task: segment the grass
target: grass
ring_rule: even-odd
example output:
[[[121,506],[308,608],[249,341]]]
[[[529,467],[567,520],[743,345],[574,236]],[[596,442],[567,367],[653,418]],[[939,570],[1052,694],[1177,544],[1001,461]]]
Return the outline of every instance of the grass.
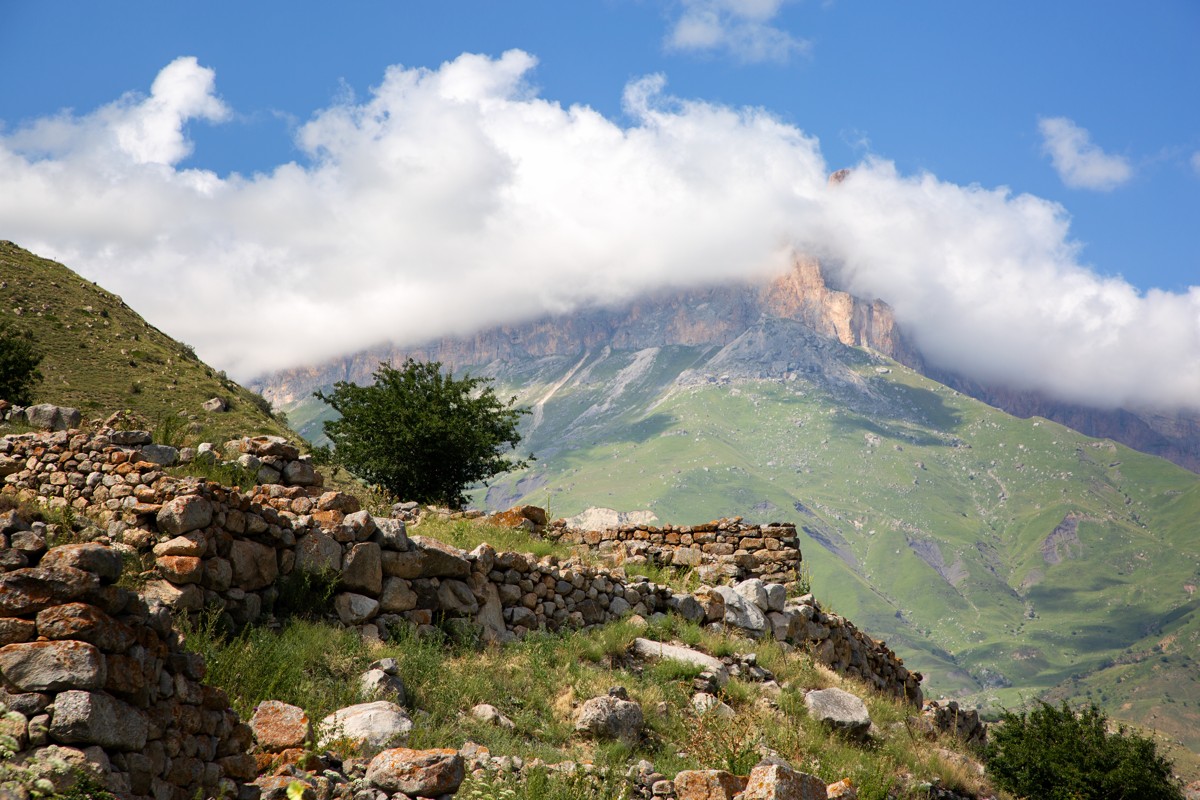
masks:
[[[619,796],[614,777],[642,757],[668,776],[686,768],[729,768],[746,773],[768,748],[828,781],[853,777],[863,800],[883,800],[908,775],[966,789],[980,785],[976,777],[961,774],[927,742],[913,738],[903,722],[913,710],[843,679],[799,652],[786,653],[777,643],[728,638],[677,619],[643,629],[623,621],[585,632],[536,635],[507,646],[482,649],[399,630],[395,642],[368,645],[351,632],[319,622],[291,619],[278,631],[251,628],[234,638],[223,636],[210,621],[186,631],[186,644],[209,660],[208,682],[224,688],[243,718],[261,701],[274,698],[303,707],[314,721],[354,701],[356,678],[374,658],[392,657],[398,660],[415,724],[410,746],[459,748],[468,740],[486,746],[492,753],[556,763],[568,760],[597,766],[593,777],[570,777],[534,771],[523,781],[494,777],[467,781],[462,797],[606,798]],[[690,641],[709,650],[751,652],[788,687],[775,704],[769,703],[760,685],[734,679],[722,698],[738,711],[734,724],[696,715],[689,700],[694,669],[656,662],[642,667],[630,663],[625,655],[634,637],[641,635]],[[621,684],[646,712],[646,735],[636,747],[591,742],[575,735],[572,717],[577,703]],[[804,712],[801,689],[843,686],[866,698],[880,735],[866,746],[833,738]],[[515,723],[512,730],[483,723],[466,713],[474,704],[491,703]],[[918,797],[924,794],[906,789],[895,797]]]

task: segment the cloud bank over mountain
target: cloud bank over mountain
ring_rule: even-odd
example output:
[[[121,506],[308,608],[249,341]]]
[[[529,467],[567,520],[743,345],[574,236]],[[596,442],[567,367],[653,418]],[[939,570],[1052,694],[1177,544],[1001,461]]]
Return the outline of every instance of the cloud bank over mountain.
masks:
[[[869,157],[841,184],[830,187],[818,141],[762,109],[730,107],[670,96],[662,76],[642,78],[626,86],[623,121],[540,97],[528,80],[537,60],[516,49],[496,58],[466,54],[433,70],[393,66],[366,100],[347,99],[316,112],[295,134],[304,158],[255,175],[220,175],[189,165],[188,124],[226,121],[233,113],[218,96],[214,73],[191,58],[176,59],[159,74],[148,96],[128,95],[92,113],[40,119],[0,134],[0,234],[105,284],[166,331],[196,346],[201,356],[241,377],[339,355],[385,340],[412,342],[598,303],[616,303],[656,289],[743,278],[784,269],[794,249],[819,254],[855,293],[887,299],[932,362],[970,375],[1081,402],[1200,408],[1200,290],[1141,293],[1121,279],[1098,276],[1081,263],[1063,207],[1036,197],[901,173],[886,159]]]

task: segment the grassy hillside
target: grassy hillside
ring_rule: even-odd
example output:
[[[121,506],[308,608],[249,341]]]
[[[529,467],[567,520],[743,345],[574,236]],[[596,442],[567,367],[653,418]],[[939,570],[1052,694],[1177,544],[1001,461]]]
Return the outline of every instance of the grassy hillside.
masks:
[[[268,405],[260,398],[198,360],[191,348],[150,325],[117,296],[84,279],[61,264],[38,257],[9,242],[0,242],[0,317],[18,329],[31,331],[44,358],[39,368],[45,378],[35,389],[35,402],[47,402],[79,408],[86,419],[107,417],[112,412],[129,408],[150,426],[157,426],[164,418],[182,415],[213,440],[255,433],[292,435],[284,423],[272,416]],[[205,412],[200,404],[218,395],[230,404],[227,412]]]
[[[985,707],[1014,707],[1051,691],[1096,700],[1114,716],[1174,732],[1193,749],[1200,749],[1200,735],[1190,722],[1193,680],[1179,681],[1196,654],[1196,639],[1177,635],[1175,662],[1138,660],[1144,689],[1129,697],[1113,671],[1122,658],[1154,650],[1164,635],[1200,626],[1193,587],[1200,584],[1200,477],[1162,460],[1043,421],[1012,418],[891,362],[817,337],[798,326],[772,322],[756,337],[718,349],[676,347],[632,352],[602,351],[581,361],[552,358],[480,366],[534,410],[525,422],[526,444],[539,458],[529,469],[505,476],[478,499],[492,508],[524,501],[549,506],[553,515],[570,515],[590,506],[652,510],[660,520],[683,523],[736,514],[760,521],[793,520],[810,538],[804,550],[818,595],[899,650],[910,664],[928,674],[927,686]],[[323,416],[307,402],[299,409],[313,431]],[[1163,706],[1168,684],[1180,702]]]

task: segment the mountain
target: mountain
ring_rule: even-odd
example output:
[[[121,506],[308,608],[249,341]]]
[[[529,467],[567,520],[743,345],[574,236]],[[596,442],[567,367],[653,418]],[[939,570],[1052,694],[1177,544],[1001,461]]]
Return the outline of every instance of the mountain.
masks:
[[[306,395],[333,380],[368,380],[377,360],[413,354],[493,377],[501,393],[513,393],[534,412],[525,419],[524,444],[539,457],[530,468],[499,479],[478,499],[491,508],[531,501],[565,517],[593,506],[649,511],[665,522],[686,522],[739,514],[758,521],[793,520],[809,540],[803,550],[818,596],[884,639],[929,678],[928,685],[985,707],[1012,707],[1049,693],[1098,701],[1116,718],[1153,725],[1200,750],[1193,714],[1200,690],[1190,657],[1200,625],[1194,594],[1200,575],[1195,539],[1200,512],[1200,477],[1170,463],[1040,418],[1020,420],[899,363],[919,363],[884,303],[863,301],[826,287],[817,264],[801,260],[791,274],[765,286],[736,286],[653,297],[622,309],[596,310],[404,351],[383,349],[318,368],[284,374],[262,386],[306,435],[314,435],[326,413]],[[1170,681],[1172,704],[1154,693]]]
[[[177,341],[151,325],[116,296],[59,263],[39,257],[7,241],[0,241],[0,317],[18,330],[31,332],[43,357],[39,368],[44,377],[34,391],[35,401],[79,408],[85,418],[104,418],[115,411],[128,409],[141,417],[146,425],[155,426],[181,415],[215,441],[249,433],[293,435],[256,393],[250,392],[200,361],[190,346]],[[202,405],[216,397],[226,402],[225,411],[207,411]]]

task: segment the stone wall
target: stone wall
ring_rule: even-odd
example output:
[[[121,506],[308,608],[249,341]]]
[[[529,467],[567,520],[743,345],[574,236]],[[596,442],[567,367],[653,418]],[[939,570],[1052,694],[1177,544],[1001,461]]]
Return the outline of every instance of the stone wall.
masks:
[[[546,538],[566,543],[585,546],[602,555],[611,555],[616,563],[641,560],[661,566],[694,568],[703,582],[711,584],[757,578],[770,583],[788,583],[797,580],[802,559],[794,523],[779,523],[763,526],[743,523],[740,516],[692,526],[675,526],[625,525],[602,531],[581,530],[569,527],[561,520],[549,525],[542,534]]]
[[[62,548],[47,551],[46,536],[10,513],[0,519],[1,629],[15,631],[0,650],[0,672],[13,688],[36,690],[13,679],[5,663],[25,662],[25,651],[44,647],[41,615],[53,607],[77,602],[90,607],[70,612],[92,619],[102,612],[141,638],[98,645],[82,641],[50,647],[88,653],[93,675],[83,685],[55,684],[29,703],[28,728],[60,691],[71,691],[70,702],[86,704],[86,719],[145,719],[146,742],[162,741],[163,760],[136,736],[109,745],[99,725],[70,741],[103,745],[117,770],[117,781],[137,796],[180,797],[201,786],[205,791],[244,767],[238,745],[241,728],[217,695],[199,685],[204,668],[179,650],[168,615],[218,608],[235,626],[252,622],[272,611],[282,592],[305,575],[325,576],[334,588],[332,614],[367,637],[387,637],[396,625],[453,627],[487,641],[509,641],[537,629],[583,628],[629,616],[677,613],[693,621],[755,637],[771,635],[788,646],[809,649],[824,664],[919,706],[921,674],[910,672],[889,648],[858,630],[848,619],[823,611],[812,597],[788,598],[786,586],[753,578],[731,586],[704,586],[692,595],[583,561],[496,551],[485,544],[468,553],[422,536],[409,536],[402,520],[372,518],[351,495],[322,491],[315,483],[259,485],[245,492],[200,479],[173,477],[162,472],[163,453],[137,432],[98,431],[0,437],[0,466],[6,494],[30,498],[102,521],[84,548],[106,563],[104,577],[78,577],[58,595],[53,575],[37,576]],[[745,538],[780,541],[779,550],[761,544],[761,552],[779,553],[795,531],[783,525],[758,529],[731,521],[710,526],[629,531],[632,543],[651,541],[648,536],[680,536],[680,551],[707,544],[745,543]],[[141,596],[111,586],[116,562],[140,563]],[[50,587],[35,604],[12,600],[17,585],[36,578]],[[239,448],[261,460],[281,444],[267,440],[244,441]],[[283,477],[298,460],[288,451],[273,468]],[[110,671],[98,665],[110,662],[123,665]]]
[[[0,573],[0,700],[9,710],[4,729],[18,741],[18,762],[55,758],[92,772],[118,796],[162,800],[190,800],[195,797],[237,796],[243,781],[255,778],[255,760],[246,753],[251,741],[250,730],[237,719],[223,690],[202,684],[205,672],[203,659],[184,650],[168,608],[113,584],[123,571],[122,557],[117,551],[100,544],[82,542],[31,553],[30,565]]]

